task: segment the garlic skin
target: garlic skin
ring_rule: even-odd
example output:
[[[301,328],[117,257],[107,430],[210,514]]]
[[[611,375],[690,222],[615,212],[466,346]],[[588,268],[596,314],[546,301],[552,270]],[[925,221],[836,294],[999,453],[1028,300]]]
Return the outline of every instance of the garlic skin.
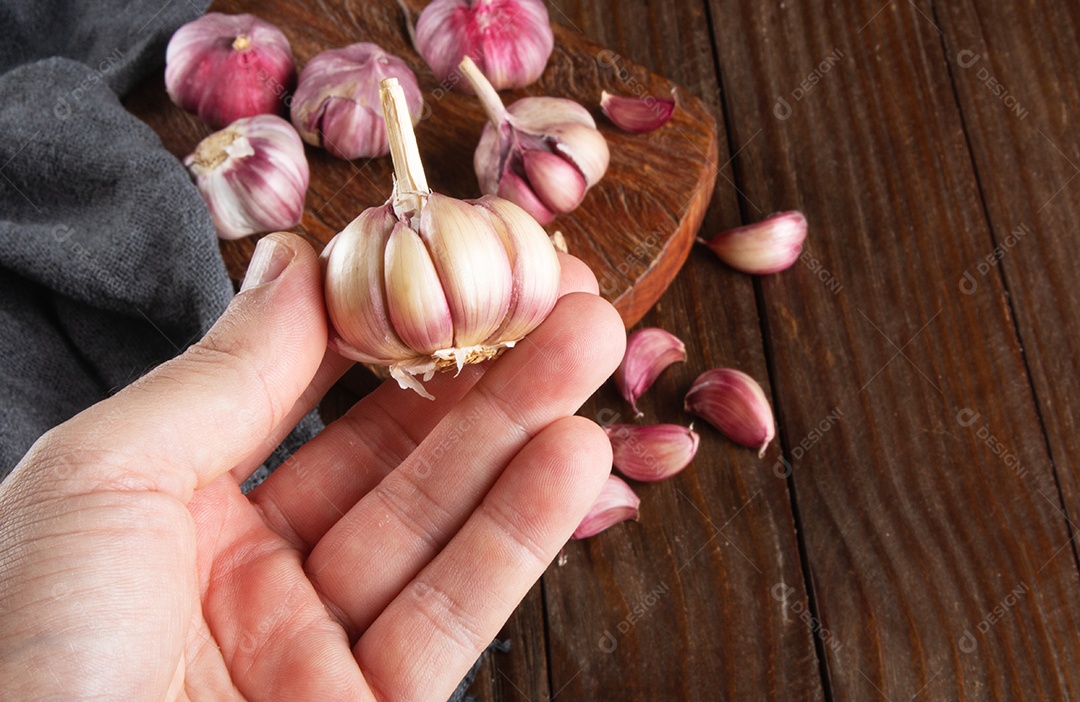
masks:
[[[165,79],[167,94],[176,105],[195,114],[212,128],[220,129],[239,119],[260,114],[279,114],[283,112],[285,97],[295,84],[296,75],[289,42],[277,27],[250,14],[229,15],[220,13],[209,13],[181,27],[174,33],[167,46]]]
[[[775,423],[770,405],[760,385],[748,375],[735,369],[713,369],[705,372],[696,379],[685,398],[685,409],[706,420],[733,441],[749,447],[759,449],[758,456],[763,457],[768,445],[775,436]]]
[[[808,228],[805,216],[800,211],[790,211],[773,214],[760,222],[723,232],[708,240],[697,239],[708,246],[720,259],[733,268],[745,273],[763,275],[779,272],[790,267],[799,259]]]
[[[674,88],[671,99],[658,98],[651,96],[640,98],[617,96],[602,90],[601,99],[601,110],[616,127],[631,133],[645,133],[655,130],[667,123],[673,115],[676,107]]]
[[[348,160],[385,156],[389,150],[379,97],[379,82],[385,78],[396,77],[403,89],[414,125],[419,119],[423,106],[423,98],[416,77],[403,60],[388,53],[375,43],[357,43],[343,48],[324,51],[312,58],[300,73],[298,84],[291,103],[291,120],[304,142],[324,148],[336,157]]]
[[[292,126],[282,118],[272,115],[260,115],[238,120],[227,128],[206,137],[184,161],[209,209],[220,239],[235,239],[252,234],[288,229],[299,224],[303,214],[305,196],[309,180],[309,169],[302,143]]]
[[[598,497],[583,520],[572,535],[572,539],[583,539],[593,536],[622,521],[631,520],[638,521],[640,500],[630,487],[622,479],[610,474]]]
[[[692,461],[699,447],[700,437],[693,429],[673,424],[642,426],[627,424],[612,424],[604,427],[612,445],[614,467],[629,478],[649,482],[663,480],[680,472]]]
[[[394,77],[383,80],[381,96],[395,172],[394,190],[388,203],[366,210],[332,240],[323,253],[325,298],[332,329],[330,346],[342,355],[363,362],[387,366],[400,385],[430,399],[419,378],[429,380],[435,372],[495,358],[538,326],[555,306],[561,272],[557,255],[546,233],[526,212],[511,203],[491,195],[465,202],[429,191],[412,129],[404,93]]]
[[[623,398],[631,404],[636,416],[643,416],[635,403],[653,383],[663,370],[673,363],[686,361],[686,348],[682,341],[672,334],[662,329],[648,327],[637,330],[629,335],[624,356],[613,377],[616,385]]]
[[[474,155],[474,165],[481,191],[488,194],[494,194],[518,204],[542,224],[549,224],[557,215],[570,212],[580,205],[587,191],[602,178],[608,167],[610,156],[607,144],[588,111],[576,102],[567,99],[546,97],[523,98],[505,108],[496,92],[469,57],[465,57],[459,67],[475,90],[489,118]]]
[[[420,14],[415,29],[415,46],[439,81],[459,91],[470,92],[470,85],[453,75],[463,58],[467,56],[473,60],[495,89],[522,88],[537,80],[546,66],[555,44],[547,9],[541,0],[433,0]]]

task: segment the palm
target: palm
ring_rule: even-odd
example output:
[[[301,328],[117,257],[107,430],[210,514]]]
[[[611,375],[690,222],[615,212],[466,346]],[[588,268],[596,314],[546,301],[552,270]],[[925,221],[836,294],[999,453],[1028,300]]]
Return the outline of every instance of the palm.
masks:
[[[434,378],[435,403],[384,384],[304,447],[247,497],[237,484],[345,368],[332,354],[319,366],[326,343],[317,261],[308,247],[295,240],[296,260],[277,283],[239,295],[237,311],[197,346],[119,395],[86,411],[39,441],[0,490],[0,561],[15,564],[0,573],[0,675],[17,698],[107,696],[128,699],[445,699],[577,525],[606,478],[611,448],[596,424],[570,416],[615,367],[622,352],[621,323],[610,307],[592,295],[566,295],[536,332],[487,369],[467,368],[459,378]],[[244,306],[283,311],[268,323],[245,315]],[[564,261],[564,284],[574,279]]]

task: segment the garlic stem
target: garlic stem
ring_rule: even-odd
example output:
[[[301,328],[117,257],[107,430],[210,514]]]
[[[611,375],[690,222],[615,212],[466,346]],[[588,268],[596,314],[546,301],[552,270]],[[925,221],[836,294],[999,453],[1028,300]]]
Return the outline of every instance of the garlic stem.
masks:
[[[403,89],[396,78],[390,77],[380,81],[380,98],[394,170],[395,179],[393,195],[393,207],[397,217],[408,218],[414,228],[418,228],[419,215],[426,198],[430,193]]]
[[[503,122],[506,116],[506,110],[496,91],[490,82],[467,54],[459,64],[459,68],[473,88],[492,124],[497,127]]]

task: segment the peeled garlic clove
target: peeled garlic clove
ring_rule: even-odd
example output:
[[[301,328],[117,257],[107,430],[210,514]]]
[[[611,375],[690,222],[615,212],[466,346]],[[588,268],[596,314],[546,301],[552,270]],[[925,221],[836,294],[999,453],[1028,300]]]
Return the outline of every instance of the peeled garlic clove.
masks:
[[[512,203],[497,197],[485,196],[471,203],[487,211],[491,223],[498,234],[509,257],[512,271],[512,286],[509,306],[502,323],[492,338],[520,338],[543,322],[543,311],[552,309],[556,301],[561,271],[559,261],[552,243],[545,243],[546,233],[528,213]]]
[[[621,394],[631,405],[637,416],[643,415],[638,410],[636,402],[653,383],[662,371],[672,364],[686,361],[686,351],[683,342],[672,334],[659,328],[642,328],[629,335],[623,359],[614,375],[614,381]]]
[[[468,56],[461,61],[460,69],[474,89],[489,119],[474,155],[474,166],[481,189],[485,194],[497,194],[528,210],[542,225],[550,222],[556,213],[569,213],[580,204],[587,190],[601,179],[608,167],[610,156],[607,144],[587,110],[571,100],[545,97],[524,98],[505,108],[492,85]]]
[[[708,240],[698,239],[710,248],[720,259],[733,268],[742,272],[761,275],[775,273],[791,267],[801,254],[802,246],[807,234],[807,221],[800,211],[789,211],[771,215],[760,222],[723,232]]]
[[[673,89],[671,99],[658,98],[651,96],[640,98],[617,96],[602,90],[601,108],[605,115],[619,128],[632,133],[643,133],[655,130],[668,122],[674,113],[676,105]]]
[[[183,109],[194,113],[213,128],[219,129],[239,119],[261,114],[278,114],[283,111],[285,97],[293,87],[296,76],[289,42],[283,33],[273,25],[249,14],[230,15],[219,13],[209,13],[177,29],[167,46],[165,80],[168,94],[172,101]]]
[[[518,206],[491,196],[475,201],[459,201],[429,191],[404,93],[394,78],[383,80],[380,93],[395,176],[391,199],[383,206],[369,209],[331,241],[324,253],[326,301],[332,327],[331,346],[349,358],[389,366],[390,374],[402,386],[430,398],[423,384],[433,373],[493,358],[531,332],[550,312],[556,301],[560,276],[556,255],[544,230]]]
[[[614,466],[627,477],[643,481],[658,481],[672,476],[684,469],[692,460],[698,448],[700,440],[699,435],[690,428],[672,424],[641,426],[626,424],[613,424],[604,428],[612,444]]]
[[[449,83],[455,89],[469,93],[469,83],[460,80],[448,81],[465,55],[471,57],[496,89],[525,87],[535,81],[542,73],[553,50],[554,40],[547,10],[542,0],[434,0],[420,13],[415,30],[415,46],[440,82]]]
[[[735,369],[714,369],[704,373],[696,379],[685,399],[685,409],[703,418],[731,439],[746,446],[759,449],[759,457],[763,456],[768,445],[775,436],[775,425],[771,407],[760,385],[748,375]]]
[[[351,159],[384,156],[389,150],[379,97],[379,83],[383,78],[396,77],[402,87],[414,125],[418,120],[423,107],[423,99],[416,77],[404,61],[372,43],[357,43],[343,48],[324,51],[312,58],[300,73],[297,87],[291,103],[291,119],[305,142],[323,147],[338,158]]]
[[[638,519],[640,500],[629,486],[615,475],[610,475],[596,500],[581,523],[573,533],[572,538],[581,539],[591,537],[622,521]]]
[[[527,178],[537,197],[546,208],[557,213],[566,213],[575,209],[582,200],[588,187],[584,175],[573,164],[562,157],[547,151],[527,150],[522,153],[523,166]]]
[[[247,235],[291,228],[300,223],[309,179],[309,170],[302,143],[292,126],[282,118],[271,115],[259,115],[237,121],[225,129],[206,137],[184,161],[209,209],[219,236],[224,239],[236,239]]]

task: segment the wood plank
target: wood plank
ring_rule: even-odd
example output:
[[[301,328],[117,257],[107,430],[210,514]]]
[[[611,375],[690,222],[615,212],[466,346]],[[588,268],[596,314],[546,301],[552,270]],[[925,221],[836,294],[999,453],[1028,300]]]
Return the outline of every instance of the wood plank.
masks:
[[[810,627],[796,613],[806,611],[806,598],[786,483],[772,476],[775,450],[763,461],[698,423],[703,442],[694,463],[682,474],[662,483],[633,485],[642,499],[641,522],[621,525],[585,542],[571,542],[566,549],[566,565],[551,567],[544,578],[548,616],[552,696],[569,700],[673,700],[760,699],[815,700],[824,698]],[[696,375],[712,366],[731,365],[743,368],[765,383],[767,375],[752,280],[726,268],[700,247],[658,305],[642,322],[677,332],[686,342],[690,361],[670,368],[642,400],[645,422],[690,422],[681,408],[683,395]],[[553,19],[579,28],[630,60],[638,61],[696,90],[719,117],[720,101],[706,13],[702,3],[624,2],[615,13],[605,3],[559,0],[551,4]],[[727,155],[717,165],[721,176],[704,229],[714,231],[742,223]],[[612,388],[604,388],[581,413],[600,421],[631,421],[628,409]],[[737,149],[722,142],[721,154]]]
[[[603,49],[572,29],[556,27],[555,50],[541,79],[527,89],[503,94],[506,104],[526,95],[550,95],[574,99],[593,111],[612,154],[609,170],[575,212],[559,217],[547,227],[549,231],[562,230],[575,253],[590,265],[604,282],[604,295],[617,307],[628,325],[637,321],[656,301],[684,263],[712,192],[715,170],[707,166],[716,159],[716,123],[701,101],[663,78],[627,61],[620,68],[645,90],[666,96],[676,86],[680,106],[667,127],[641,136],[621,132],[599,113],[600,92],[611,84],[612,69],[601,60]],[[249,0],[217,0],[210,10],[230,13],[251,12],[279,27],[288,38],[299,67],[320,51],[358,41],[373,41],[401,58],[414,70],[425,96],[427,112],[416,130],[431,188],[462,199],[480,195],[471,163],[486,118],[476,97],[446,91],[411,46],[405,31],[404,14],[394,0],[313,7],[285,1],[256,3]],[[320,149],[307,148],[311,174],[306,211],[299,229],[314,241],[325,243],[367,207],[385,202],[390,193],[392,170],[389,158],[343,161]],[[212,130],[168,101],[159,75],[145,82],[127,102],[127,107],[157,131],[170,151],[182,159]],[[233,278],[241,278],[258,237],[222,243],[222,252]],[[415,13],[427,0],[403,0]],[[640,187],[643,177],[650,185],[646,190]]]
[[[815,1],[759,4],[712,0],[729,125],[735,144],[750,142],[734,163],[748,205],[765,211],[799,207],[811,222],[807,264],[760,282],[779,413],[796,485],[797,505],[822,621],[838,644],[824,647],[834,699],[1076,699],[1080,678],[1074,660],[1080,637],[1075,607],[1077,570],[1067,548],[1069,529],[1054,505],[1054,478],[1001,280],[987,275],[978,295],[962,295],[956,281],[993,246],[933,10],[926,1],[844,4]],[[1004,464],[980,438],[984,426],[1018,458],[1023,472]],[[825,431],[813,432],[837,409],[843,416]],[[1016,10],[994,31],[1013,32]]]

